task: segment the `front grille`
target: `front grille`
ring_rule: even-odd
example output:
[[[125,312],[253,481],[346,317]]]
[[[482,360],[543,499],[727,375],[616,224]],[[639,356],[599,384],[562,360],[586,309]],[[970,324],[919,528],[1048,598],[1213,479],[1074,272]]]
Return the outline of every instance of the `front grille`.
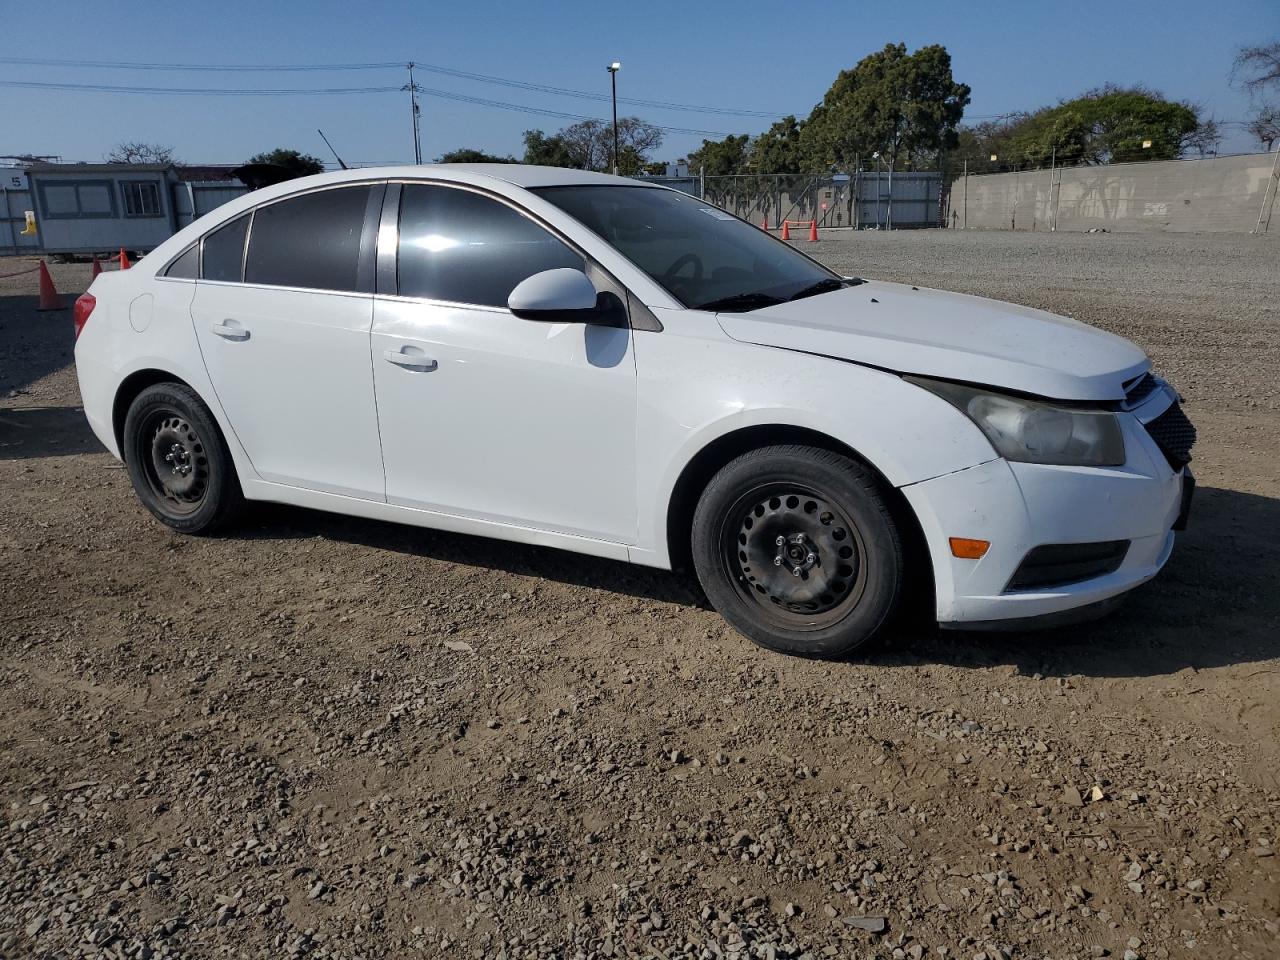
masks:
[[[1149,371],[1125,391],[1125,406],[1130,409],[1138,405],[1160,386],[1160,381]]]
[[[1031,550],[1025,557],[1006,586],[1005,592],[1065,586],[1108,574],[1119,568],[1131,543],[1128,539],[1107,542],[1041,545]]]
[[[1191,461],[1191,450],[1196,441],[1197,436],[1196,429],[1182,410],[1180,404],[1175,402],[1164,413],[1144,425],[1146,429],[1164,454],[1173,470],[1178,470]]]

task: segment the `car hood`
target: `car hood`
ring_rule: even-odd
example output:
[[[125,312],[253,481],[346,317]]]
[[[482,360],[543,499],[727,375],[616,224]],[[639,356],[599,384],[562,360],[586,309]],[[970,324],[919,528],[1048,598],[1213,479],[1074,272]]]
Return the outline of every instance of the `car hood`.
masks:
[[[1143,373],[1150,365],[1143,351],[1127,340],[1063,316],[995,300],[871,280],[849,288],[745,313],[720,313],[717,319],[727,335],[738,341],[828,356],[893,371],[974,383],[1061,400],[1103,401],[1124,399],[1123,385]]]

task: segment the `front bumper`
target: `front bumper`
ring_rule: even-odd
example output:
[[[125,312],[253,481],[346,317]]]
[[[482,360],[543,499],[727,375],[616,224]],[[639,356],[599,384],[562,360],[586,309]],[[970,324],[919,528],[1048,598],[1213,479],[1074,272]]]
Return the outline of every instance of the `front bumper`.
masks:
[[[1077,610],[1083,618],[1106,611],[1099,606],[1153,578],[1170,556],[1183,503],[1184,470],[1175,471],[1137,419],[1125,416],[1122,420],[1128,460],[1123,467],[1090,468],[1014,463],[1001,459],[901,488],[921,523],[932,559],[939,623],[945,627],[999,628],[1001,622],[1046,618],[1046,624],[1067,619],[1064,614]],[[1044,544],[1089,543],[1129,539],[1130,546],[1120,566],[1110,573],[1077,583],[1027,590],[1007,590],[1011,577],[1031,549]],[[990,541],[988,552],[978,561],[952,557],[949,537],[975,538]]]

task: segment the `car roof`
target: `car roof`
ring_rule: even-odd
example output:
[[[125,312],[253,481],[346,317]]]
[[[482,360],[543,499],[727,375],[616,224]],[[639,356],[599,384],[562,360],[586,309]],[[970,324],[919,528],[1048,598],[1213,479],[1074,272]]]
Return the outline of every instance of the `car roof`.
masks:
[[[477,178],[497,180],[523,188],[578,185],[655,186],[636,179],[573,169],[512,163],[448,163],[442,164],[404,165],[354,168],[291,180],[259,192],[264,196],[295,191],[300,187],[366,179],[452,179],[466,183],[475,183]]]
[[[496,178],[524,188],[569,185],[638,185],[639,181],[631,178],[573,169],[512,163],[459,163],[425,165],[413,168],[437,175],[454,171]]]

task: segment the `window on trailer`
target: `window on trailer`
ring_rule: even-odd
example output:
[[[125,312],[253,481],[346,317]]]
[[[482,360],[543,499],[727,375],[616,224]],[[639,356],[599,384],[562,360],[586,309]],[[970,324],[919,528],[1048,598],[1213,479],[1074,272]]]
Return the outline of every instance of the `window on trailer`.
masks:
[[[125,181],[120,184],[123,201],[125,216],[132,218],[161,217],[162,213],[159,184],[153,181]]]

